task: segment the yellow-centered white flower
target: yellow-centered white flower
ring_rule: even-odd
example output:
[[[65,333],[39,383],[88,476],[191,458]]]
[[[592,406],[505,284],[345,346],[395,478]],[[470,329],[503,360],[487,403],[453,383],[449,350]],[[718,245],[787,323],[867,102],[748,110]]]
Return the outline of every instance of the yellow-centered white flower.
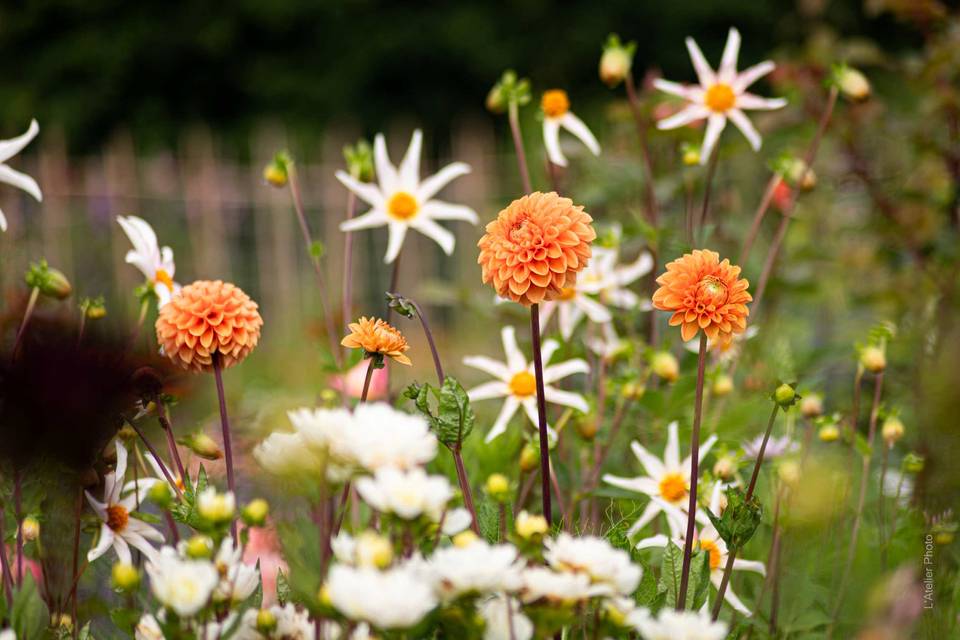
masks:
[[[464,595],[483,595],[504,591],[514,591],[519,588],[522,582],[521,577],[524,561],[519,558],[517,549],[509,544],[491,545],[483,540],[477,540],[463,547],[452,546],[439,549],[427,560],[426,571],[437,595],[441,601],[448,602]]]
[[[292,603],[282,606],[275,604],[267,609],[277,624],[270,633],[264,634],[257,630],[257,620],[261,610],[254,607],[246,610],[242,616],[239,628],[234,635],[229,637],[233,640],[269,640],[275,638],[286,640],[315,640],[316,632],[314,623],[310,619],[307,611],[298,611]],[[220,638],[219,634],[216,638]]]
[[[725,622],[712,620],[708,611],[702,610],[698,612],[690,611],[677,611],[669,607],[663,607],[655,619],[647,615],[638,617],[635,626],[645,640],[723,640],[727,635],[728,626]]]
[[[775,64],[769,60],[754,65],[741,72],[736,71],[741,40],[738,29],[730,28],[719,68],[716,72],[710,67],[694,38],[686,38],[686,45],[698,78],[699,85],[686,85],[661,79],[654,80],[654,86],[663,92],[683,98],[690,103],[676,114],[658,121],[657,126],[660,130],[674,129],[706,118],[707,124],[700,155],[700,163],[705,164],[711,155],[728,119],[741,131],[756,152],[763,142],[760,135],[745,114],[744,110],[775,110],[785,106],[787,101],[781,98],[767,99],[745,91],[757,80],[773,71]]]
[[[217,602],[228,602],[234,604],[238,604],[245,601],[258,588],[260,581],[260,573],[256,566],[246,564],[242,561],[243,549],[234,545],[232,536],[226,536],[223,541],[214,559],[214,565],[220,577],[220,581],[214,592],[213,598]]]
[[[421,181],[419,172],[422,138],[421,130],[415,130],[406,153],[399,166],[395,167],[390,161],[383,134],[377,134],[374,141],[374,162],[378,184],[363,183],[341,170],[336,173],[336,178],[359,198],[371,206],[369,211],[340,225],[341,231],[348,232],[387,225],[389,232],[385,263],[392,263],[400,252],[408,229],[412,228],[437,242],[448,256],[452,254],[455,244],[454,234],[438,224],[437,220],[459,220],[477,224],[477,214],[471,208],[435,199],[435,195],[454,179],[470,172],[470,166],[459,161],[448,165],[433,175]]]
[[[497,380],[482,384],[468,391],[468,397],[472,401],[496,398],[507,398],[485,441],[489,443],[505,431],[510,420],[521,406],[533,425],[538,425],[535,370],[533,361],[528,362],[518,347],[514,327],[503,327],[501,334],[506,362],[500,362],[485,356],[469,356],[464,358],[464,364],[494,376]],[[549,366],[550,361],[560,344],[553,340],[546,340],[542,346],[544,396],[546,402],[571,407],[583,413],[589,412],[589,406],[581,394],[554,388],[551,384],[570,375],[589,372],[589,365],[583,359],[573,359]]]
[[[593,536],[576,537],[564,532],[554,539],[545,540],[544,558],[548,565],[558,571],[564,571],[586,574],[593,584],[609,587],[612,594],[627,596],[632,594],[636,589],[642,576],[642,568],[631,562],[629,554],[625,551],[615,548],[605,539]]]
[[[220,581],[220,577],[214,565],[210,561],[186,559],[180,558],[172,547],[164,547],[156,557],[147,564],[146,571],[149,577],[151,590],[158,601],[181,617],[188,618],[195,615],[206,606]]]
[[[561,149],[559,134],[561,127],[577,137],[595,156],[600,154],[600,146],[596,138],[583,121],[570,110],[570,102],[566,92],[559,89],[553,89],[544,92],[541,102],[541,108],[543,115],[543,136],[548,158],[552,164],[563,166],[567,166],[568,162]]]
[[[5,163],[24,148],[35,138],[39,131],[39,126],[35,118],[30,124],[27,131],[20,136],[7,140],[0,141],[0,181],[23,190],[35,198],[38,202],[42,202],[42,193],[37,183],[32,177],[11,168]],[[7,221],[2,211],[0,211],[0,231],[7,231]]]
[[[134,266],[145,276],[159,300],[158,306],[162,307],[181,290],[181,286],[173,280],[175,269],[173,251],[169,246],[159,247],[157,237],[151,226],[141,218],[134,216],[118,216],[117,221],[134,247],[125,255],[125,261]]]
[[[523,571],[522,576],[523,582],[520,593],[521,600],[527,604],[542,600],[555,605],[567,606],[582,602],[594,597],[612,594],[609,585],[593,584],[588,574],[557,571],[543,566],[530,566]]]
[[[429,585],[419,574],[422,569],[409,564],[382,571],[370,568],[358,568],[337,564],[331,568],[326,586],[332,604],[338,611],[351,620],[368,622],[374,627],[385,630],[410,628],[422,620],[437,604],[437,599]]]
[[[446,477],[439,475],[427,475],[424,470],[417,468],[405,471],[387,467],[378,470],[373,477],[362,477],[357,480],[356,485],[357,490],[363,500],[380,513],[391,514],[405,520],[413,520],[426,515],[432,522],[439,522],[442,517],[447,503],[453,497],[453,491]]]

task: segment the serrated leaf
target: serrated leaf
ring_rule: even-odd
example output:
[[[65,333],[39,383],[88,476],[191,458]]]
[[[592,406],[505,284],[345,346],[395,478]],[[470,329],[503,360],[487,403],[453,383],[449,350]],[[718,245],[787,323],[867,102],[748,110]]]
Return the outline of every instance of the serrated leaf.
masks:
[[[706,512],[713,525],[717,530],[718,534],[727,544],[729,550],[734,552],[744,546],[754,535],[762,519],[762,506],[755,494],[748,502],[744,493],[740,488],[730,488],[727,492],[727,506],[719,517],[707,507]]]
[[[666,606],[672,607],[676,606],[682,574],[683,552],[676,544],[670,541],[665,548],[661,565],[661,574],[658,588],[666,594],[665,602]]]
[[[701,550],[694,554],[691,560],[691,565],[689,579],[689,589],[690,597],[688,600],[691,610],[698,611],[706,602],[709,591],[711,567],[710,569],[710,552]]]
[[[278,604],[282,607],[286,605],[290,597],[290,587],[287,579],[282,569],[278,568],[277,572],[276,589],[276,595]]]
[[[659,593],[656,577],[650,567],[644,566],[642,578],[635,595],[635,599],[638,606],[651,608]]]
[[[413,383],[405,389],[404,396],[413,400],[417,409],[428,421],[432,430],[443,444],[450,448],[457,448],[472,431],[475,423],[475,416],[464,388],[454,377],[447,376],[439,389],[427,383]],[[435,415],[429,401],[431,394],[437,401],[437,411]]]

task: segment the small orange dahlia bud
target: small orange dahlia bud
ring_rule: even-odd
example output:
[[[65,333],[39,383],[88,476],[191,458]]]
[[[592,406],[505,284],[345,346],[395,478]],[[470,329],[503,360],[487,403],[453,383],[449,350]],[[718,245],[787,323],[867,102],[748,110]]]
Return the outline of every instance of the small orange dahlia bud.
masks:
[[[185,287],[160,309],[156,324],[157,338],[165,353],[173,362],[184,368],[199,371],[213,371],[213,354],[221,354],[221,368],[228,368],[245,359],[258,343],[263,320],[258,312],[258,305],[234,284],[218,281],[197,281]]]
[[[667,264],[665,272],[656,279],[660,287],[654,294],[652,300],[655,308],[673,312],[669,322],[670,326],[680,326],[683,340],[692,340],[701,328],[711,341],[727,345],[734,334],[742,333],[746,328],[746,319],[749,313],[747,305],[753,298],[748,291],[748,280],[739,278],[740,267],[731,265],[726,258],[721,262],[717,253],[709,250],[696,250]]]
[[[341,344],[348,348],[362,348],[366,354],[387,356],[404,365],[412,365],[411,360],[404,353],[410,348],[401,332],[388,323],[381,319],[362,317],[357,322],[349,324],[351,333],[342,339]]]
[[[535,192],[515,200],[486,226],[486,233],[478,243],[480,250],[478,261],[482,268],[483,283],[492,282],[498,295],[527,306],[559,298],[564,289],[575,285],[577,273],[585,267],[591,255],[591,243],[596,237],[591,216],[569,199],[552,192],[546,193]]]

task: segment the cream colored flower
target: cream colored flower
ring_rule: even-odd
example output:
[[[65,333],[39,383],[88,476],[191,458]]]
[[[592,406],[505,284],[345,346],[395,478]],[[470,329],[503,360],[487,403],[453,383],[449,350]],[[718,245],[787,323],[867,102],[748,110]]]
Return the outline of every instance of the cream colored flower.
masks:
[[[521,573],[524,563],[518,555],[517,549],[513,545],[502,544],[493,546],[482,540],[478,540],[464,547],[448,547],[437,550],[428,560],[426,573],[433,584],[436,592],[441,601],[448,602],[464,595],[483,595],[504,591],[515,591],[521,584]]]
[[[159,247],[157,237],[151,226],[141,218],[133,216],[118,216],[117,221],[133,245],[133,249],[127,252],[124,261],[135,266],[146,277],[159,301],[158,306],[162,307],[181,290],[181,286],[173,280],[175,269],[173,251],[169,246]]]
[[[220,576],[220,581],[213,595],[215,601],[236,604],[242,603],[256,590],[260,583],[260,573],[256,566],[246,564],[242,561],[243,549],[234,545],[232,536],[226,536],[223,541],[214,559],[214,564]]]
[[[0,181],[23,190],[35,198],[38,202],[42,202],[43,197],[40,188],[33,178],[23,173],[17,171],[8,166],[6,162],[28,145],[36,136],[39,131],[39,125],[35,119],[30,122],[28,130],[20,136],[8,140],[0,141]],[[7,221],[2,211],[0,211],[0,231],[7,231]]]
[[[570,109],[569,99],[565,91],[558,89],[554,89],[544,92],[541,102],[541,107],[543,114],[543,135],[548,157],[553,164],[561,166],[567,166],[567,160],[561,149],[559,138],[559,133],[561,128],[565,129],[576,137],[596,156],[600,154],[600,146],[593,134],[580,118],[575,115]]]
[[[415,625],[437,606],[437,599],[429,585],[419,576],[419,569],[411,565],[403,565],[383,571],[367,568],[356,568],[337,564],[331,568],[326,586],[332,605],[342,614],[353,621],[365,621],[380,630],[406,629]]]
[[[164,547],[146,567],[151,589],[158,601],[181,617],[192,617],[206,606],[220,581],[220,577],[214,565],[207,561],[188,560],[180,558],[172,547]]]
[[[764,61],[738,73],[737,66],[741,38],[739,32],[731,27],[718,71],[714,72],[707,62],[697,43],[691,38],[686,38],[686,45],[698,77],[699,86],[688,86],[661,79],[654,80],[654,86],[663,92],[683,98],[690,104],[677,113],[658,122],[657,127],[662,130],[677,128],[699,120],[707,119],[706,131],[700,154],[700,164],[706,164],[729,118],[741,131],[755,151],[760,149],[762,141],[759,134],[745,114],[743,110],[775,110],[785,106],[788,102],[783,98],[768,99],[746,92],[747,88],[762,77],[770,73],[775,67],[772,61]]]
[[[528,617],[522,613],[520,603],[513,598],[504,594],[499,594],[484,601],[480,604],[479,611],[484,621],[484,631],[483,640],[529,640],[533,639],[534,626]]]
[[[555,605],[573,605],[587,600],[593,597],[609,595],[613,592],[608,585],[592,584],[590,577],[583,573],[577,573],[558,571],[545,567],[537,566],[532,566],[525,569],[522,574],[523,582],[520,594],[521,600],[527,604],[542,600]]]
[[[420,467],[405,472],[388,467],[377,470],[374,477],[361,477],[356,483],[356,488],[362,499],[379,512],[393,515],[406,520],[414,520],[424,515],[434,522],[440,521],[447,503],[453,497],[453,491],[446,477],[438,475],[429,476]]]
[[[638,618],[635,626],[640,632],[644,640],[723,640],[727,635],[727,624],[721,621],[712,621],[710,615],[707,611],[677,611],[669,607],[663,607],[655,619],[647,615]]]
[[[388,156],[384,136],[378,133],[374,142],[374,158],[378,185],[360,182],[341,170],[335,175],[339,181],[362,200],[371,206],[369,212],[340,224],[341,231],[349,232],[388,225],[389,235],[385,263],[392,263],[400,252],[408,229],[416,230],[437,242],[448,256],[452,254],[455,244],[454,234],[437,223],[438,220],[460,220],[476,224],[478,220],[476,214],[471,208],[438,200],[433,197],[454,179],[470,172],[470,166],[459,162],[448,165],[432,176],[421,181],[419,172],[422,137],[421,130],[415,130],[406,154],[398,167],[392,165]]]
[[[609,586],[613,594],[627,596],[632,594],[639,584],[642,574],[642,568],[632,563],[629,554],[622,550],[613,548],[607,540],[593,536],[576,537],[564,532],[554,539],[545,540],[544,558],[548,565],[558,571],[568,571],[587,575],[593,584]]]

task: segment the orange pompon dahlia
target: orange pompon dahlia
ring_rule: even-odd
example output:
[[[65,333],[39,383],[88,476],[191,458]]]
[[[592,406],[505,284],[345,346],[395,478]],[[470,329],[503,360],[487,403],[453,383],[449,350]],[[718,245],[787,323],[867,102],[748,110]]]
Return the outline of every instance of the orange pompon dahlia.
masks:
[[[341,344],[348,348],[362,348],[366,354],[390,357],[397,362],[408,366],[412,364],[410,358],[403,354],[410,348],[401,332],[388,323],[381,319],[362,317],[357,322],[349,324],[351,333],[342,339]]]
[[[739,278],[741,269],[725,259],[721,262],[718,253],[707,250],[696,250],[667,264],[665,273],[659,276],[656,282],[661,285],[653,295],[652,301],[655,308],[674,312],[669,321],[670,326],[680,326],[683,340],[692,340],[701,328],[712,342],[724,345],[729,343],[733,335],[743,332],[746,328],[746,318],[750,314],[746,304],[753,299],[748,291],[749,281]]]
[[[263,322],[256,303],[239,288],[232,284],[218,281],[197,281],[185,287],[160,309],[155,326],[158,340],[168,358],[183,368],[198,371],[212,371],[214,354],[220,354],[220,367],[228,368],[245,359],[258,343]]]
[[[575,286],[577,273],[585,267],[591,255],[591,242],[596,238],[591,216],[583,211],[583,207],[574,205],[572,201],[553,192],[547,193],[535,192],[515,200],[486,226],[486,233],[478,243],[480,250],[478,261],[482,268],[483,283],[492,282],[498,295],[527,306],[559,298],[564,290]]]

